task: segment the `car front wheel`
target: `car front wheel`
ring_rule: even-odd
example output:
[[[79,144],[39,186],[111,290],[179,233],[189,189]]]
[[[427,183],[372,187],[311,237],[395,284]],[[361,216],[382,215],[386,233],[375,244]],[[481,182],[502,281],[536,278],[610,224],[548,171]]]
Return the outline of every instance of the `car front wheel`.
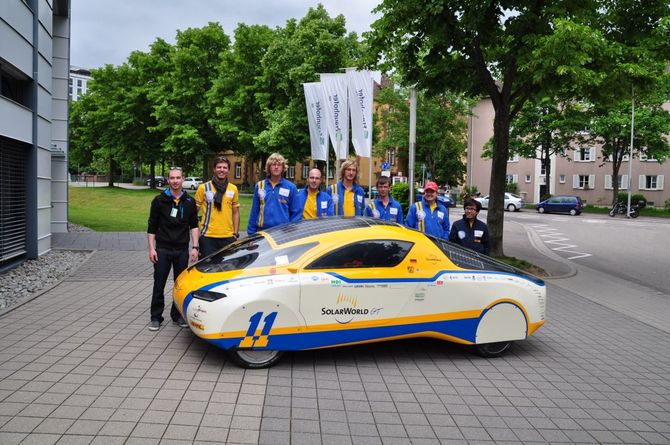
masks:
[[[545,208],[544,207],[540,207],[536,210],[540,213],[544,213],[545,212]]]
[[[489,358],[493,358],[502,356],[512,345],[512,341],[508,341],[504,342],[498,342],[492,343],[476,344],[475,347],[477,351],[482,357]]]
[[[245,368],[252,369],[266,368],[271,366],[280,359],[283,354],[283,351],[273,350],[264,350],[237,349],[228,351],[231,358],[239,365]]]

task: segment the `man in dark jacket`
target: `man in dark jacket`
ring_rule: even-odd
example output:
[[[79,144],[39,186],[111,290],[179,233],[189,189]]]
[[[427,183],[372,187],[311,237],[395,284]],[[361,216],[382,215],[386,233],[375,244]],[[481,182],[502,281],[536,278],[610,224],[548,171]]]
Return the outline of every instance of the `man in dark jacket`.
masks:
[[[463,218],[454,222],[449,235],[449,240],[455,243],[480,253],[488,255],[490,250],[488,226],[484,223],[476,218],[481,209],[481,202],[469,198],[464,201],[464,209],[465,213]]]
[[[149,249],[149,259],[154,265],[154,281],[151,305],[151,316],[149,330],[158,331],[163,320],[164,300],[164,290],[171,267],[174,281],[187,266],[189,259],[193,262],[198,259],[198,225],[197,210],[195,200],[182,189],[183,175],[181,168],[174,167],[170,169],[168,179],[169,187],[153,199],[149,216],[147,234]],[[170,314],[173,322],[181,327],[189,326],[181,316],[173,301]],[[194,243],[189,253],[189,241]]]

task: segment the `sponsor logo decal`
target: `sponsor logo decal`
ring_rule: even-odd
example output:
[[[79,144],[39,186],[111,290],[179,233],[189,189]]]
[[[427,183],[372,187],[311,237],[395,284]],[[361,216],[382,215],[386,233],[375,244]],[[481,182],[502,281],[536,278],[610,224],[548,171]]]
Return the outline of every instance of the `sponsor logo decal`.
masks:
[[[346,295],[342,293],[338,295],[335,304],[331,307],[321,307],[321,316],[333,316],[338,323],[343,324],[347,324],[354,320],[356,316],[376,316],[380,315],[383,308],[369,308],[359,307],[358,302],[358,297]]]

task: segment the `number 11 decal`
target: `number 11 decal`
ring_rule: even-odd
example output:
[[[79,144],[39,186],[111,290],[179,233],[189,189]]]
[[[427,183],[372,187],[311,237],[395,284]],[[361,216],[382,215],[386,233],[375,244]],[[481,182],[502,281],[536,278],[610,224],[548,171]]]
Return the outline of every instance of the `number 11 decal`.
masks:
[[[263,312],[257,312],[251,316],[249,320],[250,324],[244,339],[240,342],[239,347],[243,348],[256,347],[266,347],[268,343],[268,337],[273,324],[277,316],[277,312],[272,312],[263,317]],[[263,326],[260,336],[256,336],[255,334],[261,322],[263,318]]]

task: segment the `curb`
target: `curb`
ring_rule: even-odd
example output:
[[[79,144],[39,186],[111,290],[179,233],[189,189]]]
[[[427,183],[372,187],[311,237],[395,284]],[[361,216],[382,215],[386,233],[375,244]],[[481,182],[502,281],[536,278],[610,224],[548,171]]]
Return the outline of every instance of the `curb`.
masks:
[[[567,266],[569,270],[566,274],[560,275],[550,275],[545,278],[549,279],[563,279],[575,276],[578,272],[574,264],[570,261],[565,259],[558,255],[546,246],[535,230],[524,225],[525,224],[517,223],[522,225],[525,229],[532,247],[542,255],[554,261],[558,262]]]

